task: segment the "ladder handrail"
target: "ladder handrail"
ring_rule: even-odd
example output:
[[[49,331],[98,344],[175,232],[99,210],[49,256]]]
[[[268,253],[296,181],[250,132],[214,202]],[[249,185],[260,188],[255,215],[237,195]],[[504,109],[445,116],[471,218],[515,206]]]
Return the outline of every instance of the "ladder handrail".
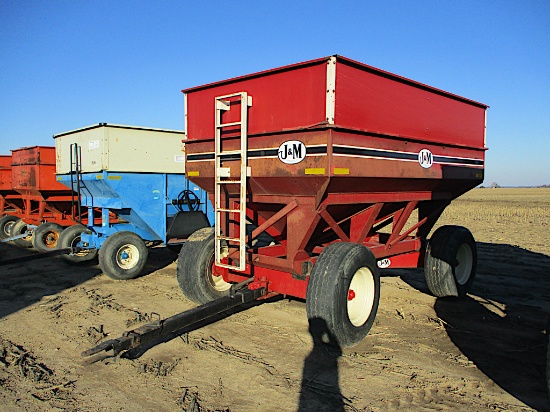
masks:
[[[81,209],[81,188],[80,184],[81,180],[80,173],[81,175],[81,147],[76,143],[72,143],[70,146],[70,165],[71,187],[72,190],[71,195],[71,199],[72,219],[80,223],[81,223],[82,212]],[[74,206],[75,202],[74,198],[75,188],[75,183],[74,179],[76,179],[76,192],[78,197],[78,201],[76,202],[78,211],[78,219],[74,215]],[[74,164],[74,170],[72,169]]]
[[[71,194],[71,215],[72,219],[79,223],[83,224],[82,219],[82,193],[85,189],[86,196],[92,196],[92,194],[82,179],[82,158],[81,147],[77,142],[70,144],[70,164]],[[88,209],[88,221],[93,222],[93,213],[90,206]],[[75,204],[75,192],[78,199],[76,203],[76,208],[78,211],[78,216],[74,216]]]
[[[244,272],[246,265],[245,257],[246,247],[246,229],[247,149],[248,107],[252,105],[252,99],[247,92],[238,92],[215,98],[215,200],[214,204],[215,218],[215,263],[219,266]],[[240,125],[240,150],[235,149],[223,151],[222,146],[222,130],[227,127],[234,127]],[[231,206],[221,205],[221,196],[222,188],[227,185],[238,185],[239,195],[239,208],[235,209]],[[239,214],[239,237],[224,236],[221,232],[221,216],[225,215],[227,223],[230,214]],[[230,242],[233,248],[236,243],[239,254],[238,265],[221,263],[222,256],[222,242]],[[222,113],[231,110],[231,103],[237,104],[236,100],[230,101],[226,100],[239,97],[240,111],[240,121],[221,123]],[[240,161],[239,178],[229,176],[228,168],[222,168],[222,162],[226,160]],[[240,159],[222,159],[222,156],[229,154],[240,154]]]

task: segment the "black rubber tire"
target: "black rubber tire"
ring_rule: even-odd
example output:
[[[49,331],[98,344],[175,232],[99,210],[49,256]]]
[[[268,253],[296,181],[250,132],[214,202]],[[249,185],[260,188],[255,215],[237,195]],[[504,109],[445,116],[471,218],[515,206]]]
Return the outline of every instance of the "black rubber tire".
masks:
[[[77,246],[81,239],[81,234],[87,230],[87,228],[81,224],[77,224],[67,228],[61,232],[59,239],[56,246],[60,249]],[[73,264],[78,264],[94,260],[97,256],[97,249],[92,249],[83,251],[76,254],[71,254],[63,255],[63,259],[66,263]]]
[[[221,297],[227,296],[231,285],[225,282],[220,278],[212,276],[212,268],[214,261],[214,249],[215,245],[213,228],[203,228],[193,233],[183,245],[180,251],[177,264],[177,277],[180,288],[186,298],[197,304],[204,304]]]
[[[547,394],[550,398],[550,318],[548,319],[546,330],[546,375],[545,373],[546,381]]]
[[[27,227],[28,225],[22,219],[18,219],[13,225],[10,229],[10,236],[16,236],[22,234],[28,231]],[[25,237],[13,240],[13,243],[24,248],[28,248],[32,247],[32,233]]]
[[[474,238],[468,229],[460,226],[449,226],[439,227],[434,233],[428,243],[425,256],[424,269],[426,283],[432,294],[437,297],[465,297],[475,278],[477,263],[477,250]]]
[[[47,222],[41,224],[33,231],[32,238],[32,244],[35,249],[40,252],[47,252],[56,249],[58,244],[60,235],[65,228],[57,223]]]
[[[11,237],[11,228],[16,221],[19,220],[16,216],[8,215],[7,215],[0,218],[0,239],[5,239]]]
[[[125,231],[115,233],[107,238],[101,247],[99,253],[99,263],[100,267],[106,275],[115,280],[128,280],[137,277],[143,269],[147,260],[148,254],[148,250],[142,238],[133,232]]]
[[[323,321],[330,335],[326,342],[336,340],[339,347],[350,347],[356,345],[366,337],[374,322],[378,307],[380,295],[380,282],[379,271],[374,257],[371,251],[363,245],[353,243],[339,242],[328,246],[321,254],[313,267],[308,284],[306,296],[306,311],[310,323]],[[351,289],[352,280],[360,282]],[[353,296],[348,300],[353,290]]]
[[[545,373],[546,389],[547,395],[550,399],[550,318],[547,320],[547,324],[545,332],[545,338],[546,348],[545,346],[546,356]]]

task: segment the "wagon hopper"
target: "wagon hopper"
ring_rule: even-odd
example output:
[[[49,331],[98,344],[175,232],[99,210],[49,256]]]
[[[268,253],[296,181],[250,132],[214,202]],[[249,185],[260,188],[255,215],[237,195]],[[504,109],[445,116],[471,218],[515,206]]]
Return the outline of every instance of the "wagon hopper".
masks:
[[[88,210],[97,209],[101,211],[101,222],[88,221],[62,233],[59,244],[60,248],[80,246],[86,249],[80,253],[64,256],[69,262],[76,263],[93,259],[99,251],[100,266],[105,273],[115,279],[130,279],[140,274],[146,262],[148,251],[147,246],[178,244],[197,229],[210,226],[213,221],[213,211],[206,194],[196,185],[186,180],[184,170],[183,131],[178,131],[101,123],[95,125],[55,135],[57,181],[78,193],[81,207]]]
[[[75,224],[78,219],[76,214],[77,206],[77,200],[74,193],[55,179],[55,147],[47,146],[34,146],[12,150],[12,189],[20,194],[23,206],[21,210],[13,214],[18,218],[11,228],[10,233],[15,243],[25,247],[33,246],[40,251],[47,251],[55,249],[61,231],[66,227]]]
[[[428,242],[428,235],[446,206],[454,199],[482,182],[484,169],[486,105],[410,80],[340,56],[332,56],[184,90],[186,115],[186,169],[188,178],[209,193],[216,210],[216,229],[203,229],[183,246],[178,263],[178,279],[185,296],[199,304],[227,294],[231,283],[249,281],[248,289],[263,287],[269,292],[305,298],[308,319],[321,318],[341,346],[353,346],[366,336],[375,318],[380,293],[379,268],[425,268],[425,277],[431,292],[437,296],[464,296],[474,278],[476,263],[475,241],[467,228],[448,226],[437,229]],[[275,242],[259,248],[253,241],[261,233],[268,233]],[[251,220],[258,227],[249,234],[242,223]]]

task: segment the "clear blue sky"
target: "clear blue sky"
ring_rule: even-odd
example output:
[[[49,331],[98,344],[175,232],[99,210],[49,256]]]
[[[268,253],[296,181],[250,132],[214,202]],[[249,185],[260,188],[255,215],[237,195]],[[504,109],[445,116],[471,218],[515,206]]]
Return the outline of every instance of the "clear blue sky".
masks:
[[[491,105],[488,112],[486,185],[496,182],[505,186],[550,184],[550,0],[360,1],[208,1],[0,0],[0,154],[9,154],[10,149],[35,145],[53,145],[53,134],[101,122],[176,129],[183,129],[183,99],[180,89],[310,59],[337,54]]]

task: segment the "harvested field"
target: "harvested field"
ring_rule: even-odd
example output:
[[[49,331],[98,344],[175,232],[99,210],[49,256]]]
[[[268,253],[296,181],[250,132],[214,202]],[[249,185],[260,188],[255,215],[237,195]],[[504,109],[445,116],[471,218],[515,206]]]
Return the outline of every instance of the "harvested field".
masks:
[[[314,344],[309,332],[303,301],[276,298],[151,348],[136,359],[113,358],[85,366],[79,353],[105,339],[113,338],[158,316],[167,317],[194,306],[181,295],[175,276],[175,255],[164,249],[153,249],[145,275],[130,281],[113,281],[102,274],[97,266],[69,266],[57,259],[34,261],[18,266],[0,266],[0,403],[3,411],[67,410],[72,411],[304,411],[392,411],[398,409],[422,410],[513,411],[550,410],[545,389],[546,324],[550,313],[550,235],[550,189],[475,189],[454,202],[446,211],[438,224],[458,224],[470,228],[478,244],[478,273],[470,294],[464,299],[437,299],[429,294],[421,270],[386,270],[382,272],[382,294],[377,320],[369,336],[358,347],[329,352]],[[8,244],[0,244],[0,260],[32,253]]]

